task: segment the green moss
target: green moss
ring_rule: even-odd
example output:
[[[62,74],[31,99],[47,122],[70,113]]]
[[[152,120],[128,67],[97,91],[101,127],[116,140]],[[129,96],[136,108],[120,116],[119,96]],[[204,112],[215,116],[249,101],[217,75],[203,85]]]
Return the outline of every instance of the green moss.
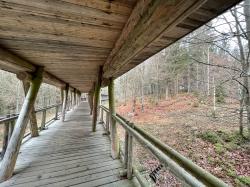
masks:
[[[234,170],[230,169],[227,170],[227,175],[233,177],[237,176],[236,175],[236,172]]]
[[[216,143],[215,146],[215,152],[219,154],[221,154],[225,152],[224,146],[220,143]]]
[[[237,178],[239,181],[245,185],[250,185],[250,176],[238,176]]]
[[[220,143],[221,141],[220,137],[214,132],[210,131],[205,131],[207,132],[204,132],[198,135],[199,138],[200,136],[200,138],[213,144]]]

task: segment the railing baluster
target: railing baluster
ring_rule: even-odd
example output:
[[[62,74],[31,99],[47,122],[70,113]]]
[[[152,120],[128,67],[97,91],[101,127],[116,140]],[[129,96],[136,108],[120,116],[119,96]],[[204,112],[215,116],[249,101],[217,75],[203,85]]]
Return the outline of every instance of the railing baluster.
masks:
[[[44,130],[45,129],[46,117],[46,110],[45,108],[42,112],[42,117],[41,126],[41,130]]]
[[[56,107],[54,120],[58,120],[58,116],[59,106],[57,105]]]
[[[10,121],[12,122],[9,123],[9,129],[8,138],[8,142],[9,142],[13,132],[15,124],[15,120],[14,119]]]
[[[127,159],[127,177],[128,179],[132,179],[133,169],[133,136],[129,134],[128,137],[128,144]]]
[[[103,110],[104,109],[100,108],[100,123],[101,123],[105,122],[103,120]]]
[[[106,112],[106,130],[109,135],[110,133],[109,123],[110,117],[109,116],[109,112]]]
[[[4,123],[3,136],[2,149],[1,154],[2,159],[4,155],[7,148],[9,137],[9,124],[10,122],[8,121]],[[7,118],[11,117],[9,116],[11,115],[7,115]]]
[[[125,135],[124,150],[124,165],[125,169],[127,169],[128,159],[128,139],[129,135],[127,131],[125,129]]]

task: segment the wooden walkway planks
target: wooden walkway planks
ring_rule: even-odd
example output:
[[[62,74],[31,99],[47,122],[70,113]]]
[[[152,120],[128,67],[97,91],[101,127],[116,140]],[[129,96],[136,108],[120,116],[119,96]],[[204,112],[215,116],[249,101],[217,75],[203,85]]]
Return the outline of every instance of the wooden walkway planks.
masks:
[[[124,186],[126,187],[133,186],[132,182],[119,177],[119,171],[122,167],[120,160],[113,160],[110,155],[110,141],[107,136],[103,135],[104,131],[101,125],[97,125],[97,132],[92,133],[92,122],[89,113],[88,104],[84,102],[75,110],[67,113],[65,122],[55,121],[48,129],[41,132],[39,137],[33,138],[22,145],[18,158],[14,176],[9,180],[0,184],[0,187],[11,186],[33,186],[84,186],[88,187],[95,186]]]

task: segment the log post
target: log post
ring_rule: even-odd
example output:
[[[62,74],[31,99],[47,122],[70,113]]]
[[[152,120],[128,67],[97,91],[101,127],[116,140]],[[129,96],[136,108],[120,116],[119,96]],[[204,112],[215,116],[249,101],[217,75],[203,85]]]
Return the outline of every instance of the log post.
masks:
[[[54,120],[58,120],[58,116],[59,106],[56,106],[55,111],[55,115]]]
[[[65,117],[66,107],[68,100],[68,94],[69,88],[69,84],[66,84],[65,93],[65,95],[63,99],[62,111],[61,120],[63,123],[65,121]]]
[[[90,115],[92,115],[93,111],[93,98],[94,94],[93,91],[90,91],[88,94],[88,101],[90,109]]]
[[[67,98],[66,107],[66,111],[69,111],[70,109],[70,98],[71,100],[70,95],[70,89],[68,88]]]
[[[108,136],[110,133],[110,128],[109,121],[110,117],[109,116],[109,112],[106,112],[106,129]]]
[[[100,123],[104,123],[103,118],[103,110],[104,109],[100,108]]]
[[[0,182],[2,182],[8,179],[12,176],[16,162],[17,157],[20,149],[21,144],[25,131],[27,125],[29,120],[29,116],[34,105],[42,80],[43,68],[39,66],[34,74],[29,90],[26,96],[19,115],[11,138],[6,151],[0,167]]]
[[[35,137],[39,136],[38,128],[37,124],[37,120],[35,111],[35,107],[33,105],[31,111],[29,118],[30,118],[30,127],[31,137]],[[22,83],[23,83],[23,87],[25,95],[27,95],[27,93],[30,87],[30,82],[26,81],[28,80],[23,80]]]
[[[78,91],[78,104],[80,104],[81,100],[81,93],[82,92]]]
[[[3,129],[3,140],[2,145],[1,158],[3,158],[5,154],[8,144],[9,140],[9,128],[10,122],[6,122],[5,124],[4,122]],[[5,116],[8,118],[11,116],[9,115]]]
[[[132,179],[133,169],[133,136],[129,134],[128,137],[128,143],[127,158],[127,177],[128,179]]]
[[[125,136],[124,151],[124,164],[125,170],[127,168],[128,162],[128,139],[129,135],[127,131],[125,129]]]
[[[76,89],[74,87],[74,109],[77,105],[76,96]]]
[[[42,116],[41,125],[41,130],[45,130],[46,118],[46,110],[45,108],[42,112]]]
[[[95,132],[96,130],[97,117],[98,107],[99,99],[101,84],[102,79],[102,75],[103,71],[102,70],[102,66],[100,66],[98,75],[98,79],[96,84],[95,87],[94,97],[93,104],[93,116],[92,127],[92,131]]]
[[[110,116],[111,135],[111,155],[113,159],[115,159],[119,158],[119,141],[117,131],[116,121],[112,118],[112,115],[115,115],[115,111],[114,88],[114,79],[112,78],[110,78],[110,81],[108,87],[109,106]]]
[[[12,120],[9,125],[9,131],[8,138],[8,142],[9,142],[13,132],[15,124],[15,120]],[[14,113],[13,115],[15,115]]]
[[[71,107],[70,107],[72,111],[74,107],[73,93],[71,90],[70,94],[71,92],[71,102],[70,103]]]

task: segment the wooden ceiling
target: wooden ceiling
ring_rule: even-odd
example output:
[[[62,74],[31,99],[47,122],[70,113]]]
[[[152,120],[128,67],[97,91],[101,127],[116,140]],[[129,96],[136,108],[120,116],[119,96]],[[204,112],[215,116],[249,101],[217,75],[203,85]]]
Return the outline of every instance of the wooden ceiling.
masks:
[[[104,65],[104,77],[106,78],[119,76],[126,72],[156,53],[209,21],[240,1],[236,0],[140,0],[23,0],[0,0],[0,68],[9,71],[16,73],[23,71],[33,71],[32,69],[18,68],[14,68],[11,64],[14,60],[3,56],[7,53],[1,51],[5,50],[12,55],[35,66],[38,65],[44,66],[49,75],[53,76],[63,82],[68,83],[73,87],[83,92],[87,92],[93,87],[93,83],[96,81],[99,67]],[[22,66],[22,62],[18,64]]]

